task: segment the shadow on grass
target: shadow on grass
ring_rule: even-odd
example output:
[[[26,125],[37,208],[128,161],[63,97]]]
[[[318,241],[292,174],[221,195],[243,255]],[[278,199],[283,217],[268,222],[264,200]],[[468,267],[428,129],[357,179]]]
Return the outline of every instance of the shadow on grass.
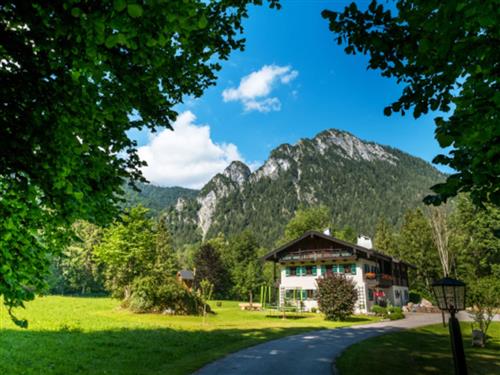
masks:
[[[415,331],[405,331],[392,333],[387,335],[370,339],[356,344],[346,350],[336,361],[336,365],[342,375],[350,375],[368,373],[388,374],[403,373],[408,375],[417,374],[453,374],[453,361],[451,353],[450,339],[446,329],[436,331],[436,328],[423,328]],[[497,374],[500,367],[500,342],[492,341],[484,348],[472,348],[470,335],[462,329],[464,344],[469,372],[471,374],[491,375]],[[387,353],[392,353],[388,357]],[[383,362],[379,358],[384,358]]]
[[[284,316],[282,315],[268,315],[264,316],[267,318],[276,319],[297,320],[307,318],[307,316],[301,315],[291,315],[285,314]]]
[[[267,328],[263,329],[185,330],[164,328],[152,329],[125,329],[94,331],[83,331],[78,328],[63,326],[57,331],[42,331],[7,329],[0,330],[0,374],[173,374],[183,374],[190,373],[207,363],[237,350],[286,335],[314,330],[318,327],[302,327],[298,329]]]

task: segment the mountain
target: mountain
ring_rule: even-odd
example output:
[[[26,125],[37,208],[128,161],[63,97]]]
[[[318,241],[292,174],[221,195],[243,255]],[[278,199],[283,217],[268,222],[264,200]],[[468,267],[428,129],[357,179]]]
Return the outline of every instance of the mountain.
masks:
[[[178,202],[179,198],[184,198],[188,199],[196,197],[199,192],[198,190],[184,188],[182,187],[164,187],[156,186],[151,184],[137,183],[137,187],[140,189],[139,193],[127,185],[124,186],[125,194],[124,193],[125,202],[124,207],[131,207],[140,204],[145,207],[150,209],[150,215],[157,216]]]
[[[260,168],[253,172],[242,162],[237,161],[228,166],[224,172],[216,175],[203,187],[196,197],[182,197],[165,213],[177,244],[191,243],[223,233],[229,236],[247,228],[253,231],[263,246],[272,246],[283,234],[284,227],[298,208],[322,204],[331,209],[335,225],[339,228],[349,226],[359,233],[373,235],[378,218],[383,216],[395,225],[400,224],[405,211],[421,204],[422,198],[429,193],[429,187],[444,180],[446,176],[424,161],[394,148],[364,141],[347,132],[331,129],[322,132],[311,139],[302,139],[294,145],[283,144],[272,151],[269,158]]]

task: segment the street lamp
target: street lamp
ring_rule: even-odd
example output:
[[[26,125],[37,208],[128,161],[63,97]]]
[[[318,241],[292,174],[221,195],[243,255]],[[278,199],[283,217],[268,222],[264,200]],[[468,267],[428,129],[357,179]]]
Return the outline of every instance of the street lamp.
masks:
[[[465,292],[466,286],[464,282],[447,277],[437,281],[432,284],[433,289],[439,308],[450,313],[449,326],[452,350],[453,354],[455,371],[455,375],[467,375],[467,370],[463,344],[459,323],[455,316],[455,313],[465,309]]]

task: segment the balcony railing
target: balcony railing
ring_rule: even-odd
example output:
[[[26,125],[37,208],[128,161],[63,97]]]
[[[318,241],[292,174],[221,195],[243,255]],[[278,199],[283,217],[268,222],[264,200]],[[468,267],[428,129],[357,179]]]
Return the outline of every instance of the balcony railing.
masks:
[[[284,256],[279,260],[283,261],[307,261],[328,260],[342,258],[349,258],[354,256],[353,250],[347,249],[318,249],[314,250],[300,250],[296,252],[290,253]]]

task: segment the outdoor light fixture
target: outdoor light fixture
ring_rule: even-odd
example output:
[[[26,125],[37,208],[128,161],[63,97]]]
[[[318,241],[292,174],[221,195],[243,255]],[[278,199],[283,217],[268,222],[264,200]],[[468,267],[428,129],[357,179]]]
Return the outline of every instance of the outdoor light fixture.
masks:
[[[459,323],[455,316],[456,312],[465,309],[465,296],[466,286],[464,282],[447,277],[444,278],[433,283],[432,285],[438,306],[442,310],[450,313],[449,326],[452,350],[456,375],[467,375],[467,370],[462,338]]]

